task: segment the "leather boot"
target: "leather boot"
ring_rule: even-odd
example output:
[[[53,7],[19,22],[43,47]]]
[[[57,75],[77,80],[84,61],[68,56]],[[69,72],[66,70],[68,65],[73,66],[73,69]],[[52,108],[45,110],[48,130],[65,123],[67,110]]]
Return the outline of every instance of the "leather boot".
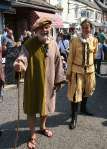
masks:
[[[80,106],[80,110],[81,114],[92,116],[93,114],[87,111],[87,106],[86,108],[87,101],[87,97],[84,97],[82,101]]]
[[[71,104],[72,110],[71,108],[72,112],[71,121],[69,125],[69,129],[73,129],[76,128],[77,121],[77,117],[78,107],[78,103],[71,102]]]

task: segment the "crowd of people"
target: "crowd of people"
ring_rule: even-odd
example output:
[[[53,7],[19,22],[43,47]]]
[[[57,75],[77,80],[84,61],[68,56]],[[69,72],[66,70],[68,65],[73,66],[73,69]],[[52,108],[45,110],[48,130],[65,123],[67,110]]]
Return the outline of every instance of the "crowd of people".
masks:
[[[101,62],[103,61],[107,61],[107,36],[104,32],[103,29],[99,29],[99,33],[95,33],[95,36],[98,40],[98,50],[97,50],[95,62],[96,74],[99,74],[97,75],[101,74],[101,68],[100,70],[101,66]]]
[[[52,20],[47,17],[41,17],[32,25],[32,32],[24,30],[22,34],[19,39],[19,42],[15,42],[12,29],[6,28],[3,34],[1,37],[1,57],[6,57],[5,66],[5,79],[0,77],[1,81],[8,83],[15,83],[15,72],[20,73],[25,71],[24,78],[24,93],[23,106],[24,112],[27,116],[27,121],[31,136],[29,141],[27,143],[28,149],[35,149],[37,145],[37,135],[35,129],[35,117],[37,113],[39,113],[41,122],[40,125],[40,132],[44,135],[48,137],[53,137],[53,131],[46,127],[46,124],[49,113],[53,113],[55,111],[56,97],[56,92],[61,88],[62,84],[67,83],[67,96],[70,102],[71,106],[71,120],[69,124],[69,128],[72,129],[76,128],[78,111],[80,105],[80,113],[87,115],[92,115],[86,108],[87,101],[89,96],[93,94],[96,85],[95,70],[99,73],[99,68],[98,64],[105,56],[107,44],[107,40],[105,36],[101,31],[98,36],[92,35],[92,30],[93,24],[86,18],[81,24],[81,33],[71,37],[62,33],[58,34],[56,41],[51,35]],[[101,54],[101,57],[99,57],[99,50]],[[97,63],[97,67],[93,66]],[[103,50],[101,50],[103,46]]]

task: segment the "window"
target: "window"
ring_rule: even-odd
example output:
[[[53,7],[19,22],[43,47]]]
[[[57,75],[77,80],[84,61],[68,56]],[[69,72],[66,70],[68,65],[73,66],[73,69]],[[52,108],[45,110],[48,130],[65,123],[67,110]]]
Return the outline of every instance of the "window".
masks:
[[[92,19],[94,18],[94,11],[89,11],[89,18]]]
[[[87,14],[86,10],[82,10],[81,13],[81,17],[86,17],[87,15]]]
[[[97,12],[96,11],[95,20],[97,21],[101,21],[101,14]]]
[[[94,18],[94,11],[90,10],[87,10],[87,18],[92,19]]]

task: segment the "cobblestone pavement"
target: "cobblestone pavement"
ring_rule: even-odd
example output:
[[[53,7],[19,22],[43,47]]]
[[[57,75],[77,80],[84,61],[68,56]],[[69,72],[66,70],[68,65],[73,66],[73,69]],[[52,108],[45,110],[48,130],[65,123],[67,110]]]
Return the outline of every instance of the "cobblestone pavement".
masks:
[[[47,138],[38,133],[38,137],[39,147],[38,149],[107,149],[107,78],[102,78],[98,77],[97,80],[97,85],[96,90],[93,96],[88,101],[88,109],[95,114],[92,117],[80,115],[78,117],[78,124],[76,129],[74,130],[69,130],[68,126],[70,119],[69,120],[70,111],[70,107],[69,102],[66,98],[66,85],[59,91],[57,95],[56,112],[49,117],[48,120],[47,126],[51,128],[53,130],[54,136],[51,138]],[[12,85],[10,86],[6,86],[4,90],[5,95],[4,96],[4,100],[0,105],[0,128],[3,132],[2,136],[0,138],[0,149],[13,149],[16,135],[17,114],[17,100],[18,94],[16,85]],[[19,149],[27,149],[26,144],[26,142],[29,137],[29,133],[27,125],[26,117],[27,116],[23,114],[22,103],[23,87],[23,83],[21,83],[20,86],[20,110],[19,137],[18,144],[16,148]],[[36,125],[36,129],[39,130],[39,116],[37,115]]]

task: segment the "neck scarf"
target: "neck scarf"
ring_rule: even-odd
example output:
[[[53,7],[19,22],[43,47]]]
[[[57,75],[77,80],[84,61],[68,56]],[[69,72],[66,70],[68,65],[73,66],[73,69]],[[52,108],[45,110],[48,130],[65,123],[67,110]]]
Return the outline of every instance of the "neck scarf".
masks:
[[[83,45],[84,49],[84,55],[83,53],[84,57],[84,66],[87,66],[89,62],[89,44],[86,38],[84,38],[81,36],[80,35],[80,40]]]

